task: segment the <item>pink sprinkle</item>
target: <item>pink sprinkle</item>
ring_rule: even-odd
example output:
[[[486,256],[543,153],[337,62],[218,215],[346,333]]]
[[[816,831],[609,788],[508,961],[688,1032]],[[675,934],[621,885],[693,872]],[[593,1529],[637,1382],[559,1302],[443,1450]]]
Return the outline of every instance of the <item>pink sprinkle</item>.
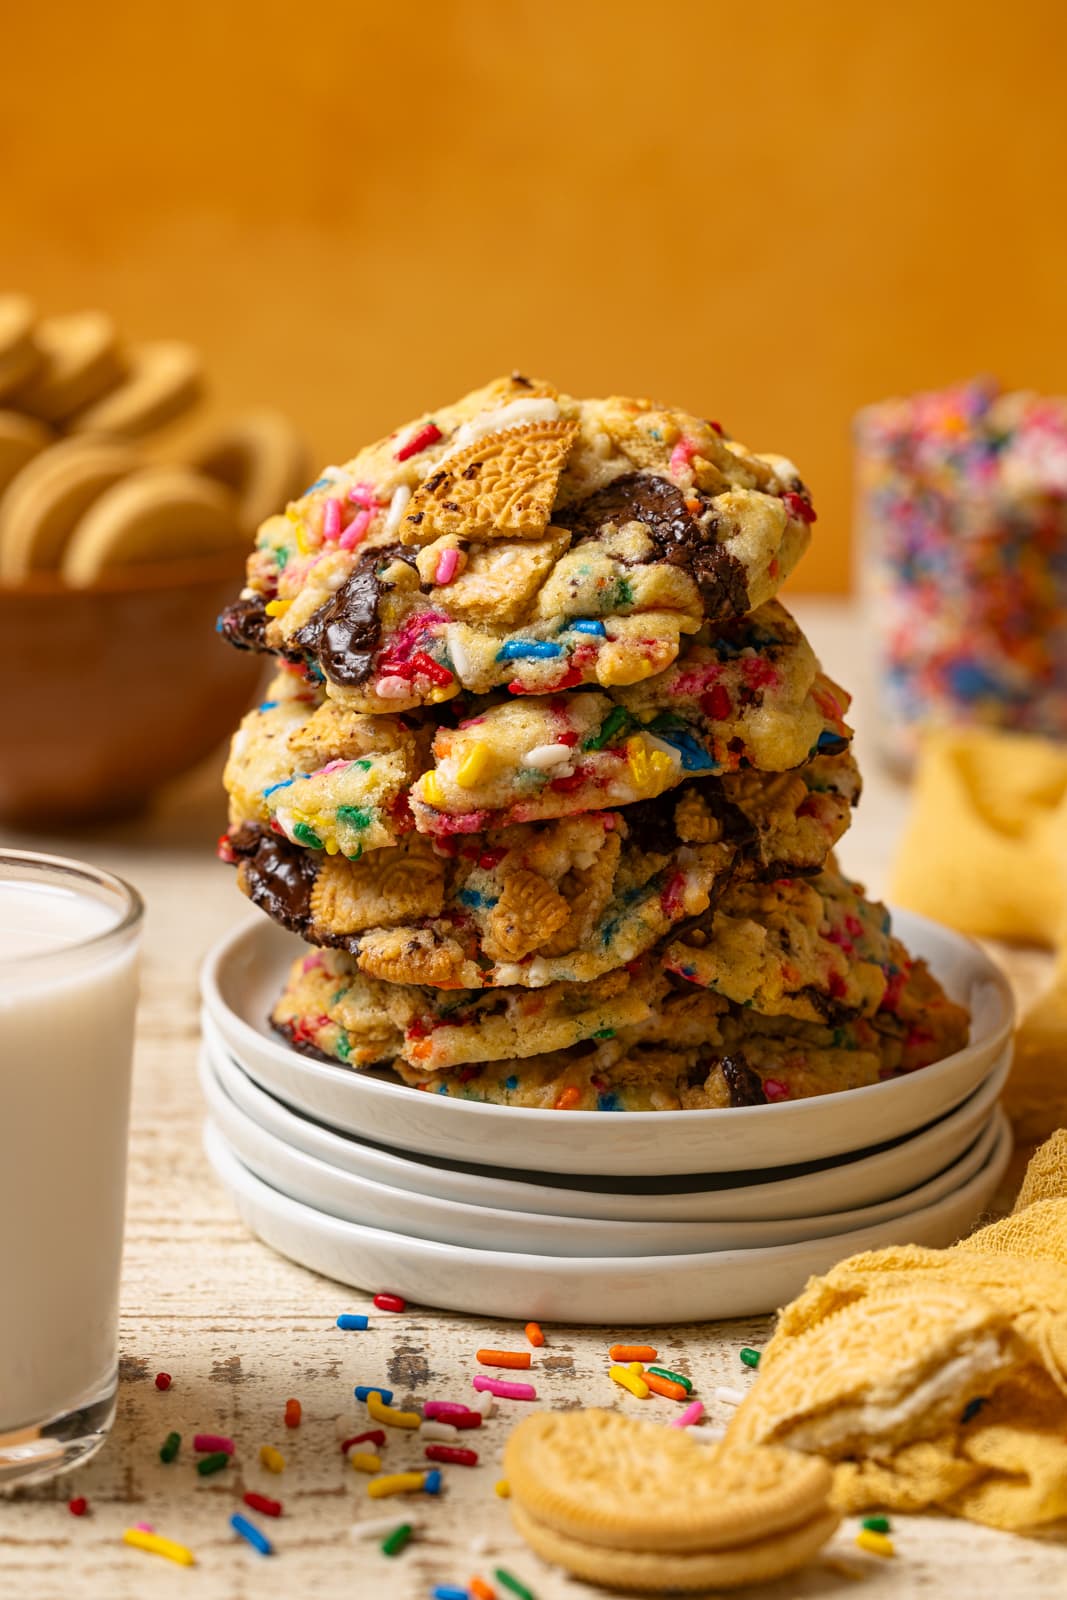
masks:
[[[411,685],[405,678],[395,675],[388,675],[379,679],[375,687],[379,697],[387,699],[396,699],[409,697],[411,693]]]
[[[423,1404],[423,1416],[430,1420],[436,1419],[445,1420],[455,1415],[466,1415],[470,1408],[463,1404],[450,1402],[428,1401]]]
[[[790,1088],[780,1080],[770,1077],[763,1080],[763,1087],[768,1100],[772,1102],[790,1098]]]
[[[232,1456],[236,1450],[234,1442],[230,1437],[208,1433],[196,1433],[193,1440],[193,1447],[195,1451],[208,1453],[221,1452]]]
[[[676,476],[686,469],[696,449],[695,443],[687,437],[683,435],[676,444],[672,451],[669,461],[669,471]]]
[[[435,584],[440,585],[445,585],[451,582],[455,576],[459,565],[459,552],[456,548],[450,547],[444,550],[439,557],[435,574]]]
[[[377,503],[377,486],[362,481],[352,487],[348,494],[348,498],[351,502],[364,507],[373,508]]]
[[[681,1428],[687,1427],[699,1421],[704,1413],[704,1406],[702,1401],[694,1400],[677,1416],[671,1419],[667,1425],[674,1427]]]
[[[312,954],[305,957],[301,964],[301,969],[302,973],[306,973],[315,969],[322,964],[322,957],[318,954]]]
[[[154,1533],[156,1529],[155,1525],[144,1521],[140,1521],[134,1524],[137,1530],[149,1533]]]
[[[351,550],[364,538],[375,513],[370,509],[361,510],[337,541],[340,549]]]
[[[352,763],[343,759],[336,759],[319,769],[318,776],[326,775],[341,770],[345,769]]]
[[[325,503],[323,518],[322,533],[324,541],[331,542],[337,539],[341,532],[341,505],[339,500],[335,498],[328,498]]]
[[[479,1374],[472,1379],[472,1385],[476,1391],[490,1393],[497,1397],[531,1401],[537,1399],[537,1392],[533,1385],[525,1383],[516,1383],[493,1379]]]

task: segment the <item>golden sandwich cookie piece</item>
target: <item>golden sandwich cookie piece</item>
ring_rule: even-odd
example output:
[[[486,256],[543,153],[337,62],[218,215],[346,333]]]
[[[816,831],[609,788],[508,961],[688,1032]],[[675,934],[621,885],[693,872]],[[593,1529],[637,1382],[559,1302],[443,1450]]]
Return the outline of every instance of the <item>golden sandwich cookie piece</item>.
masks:
[[[104,434],[114,437],[135,438],[148,433],[179,416],[199,399],[202,388],[202,358],[195,348],[181,341],[161,340],[129,346],[124,350],[121,380],[71,419],[69,426],[73,432]]]
[[[29,380],[41,363],[42,358],[35,341],[34,334],[37,323],[37,314],[32,302],[25,296],[14,294],[0,295],[0,396],[5,398]]]
[[[45,318],[38,323],[33,337],[41,358],[38,367],[12,398],[18,409],[52,423],[64,422],[98,400],[123,379],[124,364],[115,323],[107,314],[96,309]]]
[[[99,497],[73,530],[62,561],[61,572],[66,581],[75,586],[89,586],[105,571],[117,567],[224,553],[244,542],[232,495],[219,486],[184,468],[147,467],[118,483]]]
[[[0,495],[29,462],[52,443],[53,431],[44,423],[11,410],[0,410]]]
[[[10,483],[0,502],[0,580],[17,584],[38,572],[58,570],[74,530],[102,494],[144,465],[138,453],[122,443],[91,439],[68,438],[37,454]]]
[[[299,492],[307,480],[309,468],[307,450],[297,431],[283,414],[266,408],[245,412],[216,423],[200,435],[184,456],[185,464],[228,488],[236,495],[241,524],[248,534]]]

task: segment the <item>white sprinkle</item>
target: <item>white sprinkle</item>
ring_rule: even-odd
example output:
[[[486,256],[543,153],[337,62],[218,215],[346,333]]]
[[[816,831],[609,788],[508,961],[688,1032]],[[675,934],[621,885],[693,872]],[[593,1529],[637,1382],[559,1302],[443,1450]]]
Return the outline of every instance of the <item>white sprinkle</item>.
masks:
[[[418,1531],[422,1524],[420,1520],[406,1512],[402,1515],[396,1514],[390,1517],[381,1517],[353,1523],[350,1530],[350,1536],[357,1539],[368,1537],[379,1537],[389,1533],[405,1522],[411,1526],[413,1531]]]
[[[387,537],[394,533],[399,524],[400,520],[411,497],[411,489],[407,484],[402,484],[397,487],[392,496],[383,529],[383,533]]]
[[[698,1426],[687,1429],[687,1436],[699,1442],[708,1443],[716,1443],[725,1438],[727,1430],[724,1426],[703,1424]]]
[[[571,748],[564,744],[553,743],[537,746],[527,752],[523,758],[523,765],[541,769],[549,768],[569,760],[572,754]]]
[[[404,678],[397,675],[387,675],[378,680],[375,686],[376,692],[380,698],[392,699],[409,698],[411,693],[411,686]]]
[[[357,1419],[353,1414],[349,1413],[338,1417],[335,1424],[335,1437],[339,1443],[357,1434],[366,1419]]]
[[[739,1406],[746,1398],[745,1392],[732,1387],[720,1386],[713,1390],[713,1397],[724,1404],[732,1406]]]
[[[480,1534],[473,1537],[469,1543],[469,1547],[473,1554],[483,1555],[489,1552],[493,1547],[491,1542],[485,1534]]]
[[[484,1420],[493,1416],[496,1408],[494,1396],[488,1392],[481,1392],[471,1405],[471,1409],[480,1412]]]
[[[444,456],[438,458],[438,462],[479,439],[493,433],[526,425],[535,422],[556,420],[560,414],[557,402],[547,398],[519,399],[480,414],[461,425],[454,435]]]
[[[445,1422],[431,1419],[423,1421],[420,1425],[419,1431],[421,1435],[430,1440],[445,1441],[457,1440],[459,1431],[455,1426]]]

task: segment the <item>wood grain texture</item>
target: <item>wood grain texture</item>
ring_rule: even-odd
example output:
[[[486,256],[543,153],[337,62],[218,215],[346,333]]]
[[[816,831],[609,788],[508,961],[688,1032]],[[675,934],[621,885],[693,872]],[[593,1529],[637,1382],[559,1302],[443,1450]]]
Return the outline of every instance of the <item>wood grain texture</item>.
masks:
[[[0,54],[0,131],[6,162],[0,241],[4,278],[58,312],[100,303],[135,337],[188,337],[204,349],[217,405],[282,404],[307,432],[320,462],[337,460],[411,416],[519,364],[578,394],[647,392],[721,420],[748,444],[793,455],[814,490],[819,534],[797,580],[806,589],[845,589],[848,581],[851,413],[864,402],[990,370],[1012,384],[1059,390],[1063,382],[1062,293],[1067,264],[1067,211],[1059,203],[1067,103],[1061,80],[1067,13],[1058,0],[937,0],[853,7],[842,0],[577,4],[567,0],[401,7],[326,0],[295,10],[280,0],[185,0],[178,17],[134,0],[99,0],[86,7],[9,6]]]
[[[223,817],[214,766],[175,791],[142,823],[46,844],[98,860],[135,880],[148,900],[146,955],[136,1063],[119,1413],[113,1436],[96,1461],[73,1477],[0,1503],[0,1596],[14,1600],[151,1600],[196,1594],[202,1600],[249,1600],[268,1593],[304,1600],[426,1600],[435,1583],[459,1584],[500,1564],[522,1577],[539,1600],[580,1600],[597,1592],[541,1565],[511,1531],[506,1505],[494,1493],[504,1439],[523,1406],[507,1401],[471,1441],[483,1456],[477,1468],[447,1467],[445,1495],[370,1502],[365,1480],[341,1459],[334,1426],[341,1415],[366,1416],[351,1394],[355,1383],[381,1381],[396,1391],[398,1404],[468,1396],[478,1347],[524,1348],[522,1328],[413,1307],[402,1316],[374,1313],[366,1333],[340,1333],[333,1324],[339,1310],[366,1308],[368,1298],[284,1262],[248,1234],[210,1174],[200,1148],[201,1107],[196,1082],[196,967],[205,949],[244,911],[229,874],[210,854]],[[852,1548],[856,1520],[847,1520],[828,1552],[864,1581],[862,1588],[827,1563],[757,1592],[765,1600],[802,1600],[858,1593],[884,1600],[957,1593],[978,1600],[1044,1600],[1067,1585],[1067,1547],[1051,1540],[1021,1540],[943,1518],[893,1518],[898,1558],[883,1563]],[[609,1405],[643,1416],[667,1416],[669,1401],[634,1401],[607,1380],[611,1340],[642,1337],[647,1328],[589,1329],[549,1326],[531,1375],[548,1406]],[[767,1339],[769,1318],[658,1330],[654,1340],[669,1365],[691,1374],[713,1421],[725,1421],[728,1410],[709,1397],[717,1384],[743,1388],[751,1379],[736,1352]],[[867,759],[867,793],[843,857],[878,890],[905,799]],[[231,1533],[227,1520],[248,1488],[283,1499],[286,1514],[277,1522],[250,1513],[275,1542],[277,1553],[267,1564]],[[856,623],[832,608],[806,608],[801,615],[830,671],[847,670],[857,651]],[[394,1512],[398,1522],[415,1511],[423,1522],[419,1538],[394,1562],[349,1534],[355,1520]],[[122,1546],[121,1530],[141,1519],[195,1550],[199,1564],[192,1572]],[[202,1429],[234,1435],[239,1453],[231,1469],[201,1480],[191,1466],[191,1435]],[[393,1429],[384,1455],[391,1468],[417,1464],[422,1448],[410,1435]],[[257,1464],[263,1442],[280,1447],[289,1465],[279,1478]],[[157,1450],[171,1428],[184,1435],[179,1461],[163,1466]],[[300,1430],[286,1430],[282,1411],[289,1396],[302,1400]],[[70,1517],[65,1502],[76,1491],[91,1499],[90,1516]],[[159,1369],[174,1377],[169,1393],[153,1387]],[[1031,984],[1040,962],[1024,963]]]

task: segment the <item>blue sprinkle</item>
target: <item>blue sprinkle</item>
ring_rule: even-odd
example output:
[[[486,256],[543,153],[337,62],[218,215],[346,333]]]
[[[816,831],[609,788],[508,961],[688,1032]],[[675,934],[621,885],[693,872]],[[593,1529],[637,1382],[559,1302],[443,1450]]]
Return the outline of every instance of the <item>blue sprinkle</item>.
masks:
[[[482,906],[484,898],[477,890],[465,889],[458,892],[457,898],[463,905],[476,909]]]
[[[273,1554],[273,1548],[270,1542],[263,1533],[244,1517],[238,1514],[233,1514],[230,1519],[230,1524],[234,1531],[242,1537],[260,1553],[265,1556]]]
[[[988,1402],[986,1397],[979,1396],[971,1400],[965,1407],[960,1420],[962,1425],[966,1425],[976,1417]]]
[[[269,700],[261,703],[257,708],[259,712],[265,712],[276,708],[278,704],[278,701]]]
[[[307,495],[321,488],[330,486],[333,480],[324,476],[319,478],[305,489],[302,497]]]
[[[263,791],[263,799],[267,799],[271,795],[279,790],[283,789],[295,781],[294,777],[277,782]]]
[[[616,1093],[612,1092],[598,1094],[597,1106],[599,1111],[616,1111],[618,1108],[618,1098]]]
[[[606,636],[606,627],[601,621],[594,619],[576,619],[569,622],[565,631],[573,631],[602,637]]]
[[[718,764],[693,735],[678,730],[656,728],[657,736],[676,749],[681,757],[683,769],[687,771],[699,771],[718,770]]]
[[[837,751],[843,748],[846,742],[843,737],[829,730],[824,730],[819,736],[817,743],[817,750],[832,750]]]
[[[378,1394],[383,1403],[387,1405],[391,1404],[393,1399],[393,1391],[377,1386],[358,1385],[354,1389],[354,1394],[357,1399],[365,1402],[371,1393]]]
[[[519,1080],[517,1076],[511,1075],[505,1081],[505,1088],[513,1092],[518,1086]]]
[[[368,1316],[361,1314],[346,1314],[338,1315],[336,1322],[336,1326],[344,1331],[361,1330],[367,1329],[369,1322]]]
[[[438,1585],[431,1591],[431,1600],[468,1600],[468,1590],[446,1585]]]
[[[550,641],[526,641],[518,639],[506,641],[496,655],[496,661],[519,659],[536,659],[557,657],[563,653],[563,646]]]
[[[439,1469],[435,1469],[428,1472],[425,1477],[423,1485],[423,1491],[429,1494],[436,1495],[440,1493],[442,1477],[441,1473]],[[465,1594],[463,1599],[466,1600]]]

